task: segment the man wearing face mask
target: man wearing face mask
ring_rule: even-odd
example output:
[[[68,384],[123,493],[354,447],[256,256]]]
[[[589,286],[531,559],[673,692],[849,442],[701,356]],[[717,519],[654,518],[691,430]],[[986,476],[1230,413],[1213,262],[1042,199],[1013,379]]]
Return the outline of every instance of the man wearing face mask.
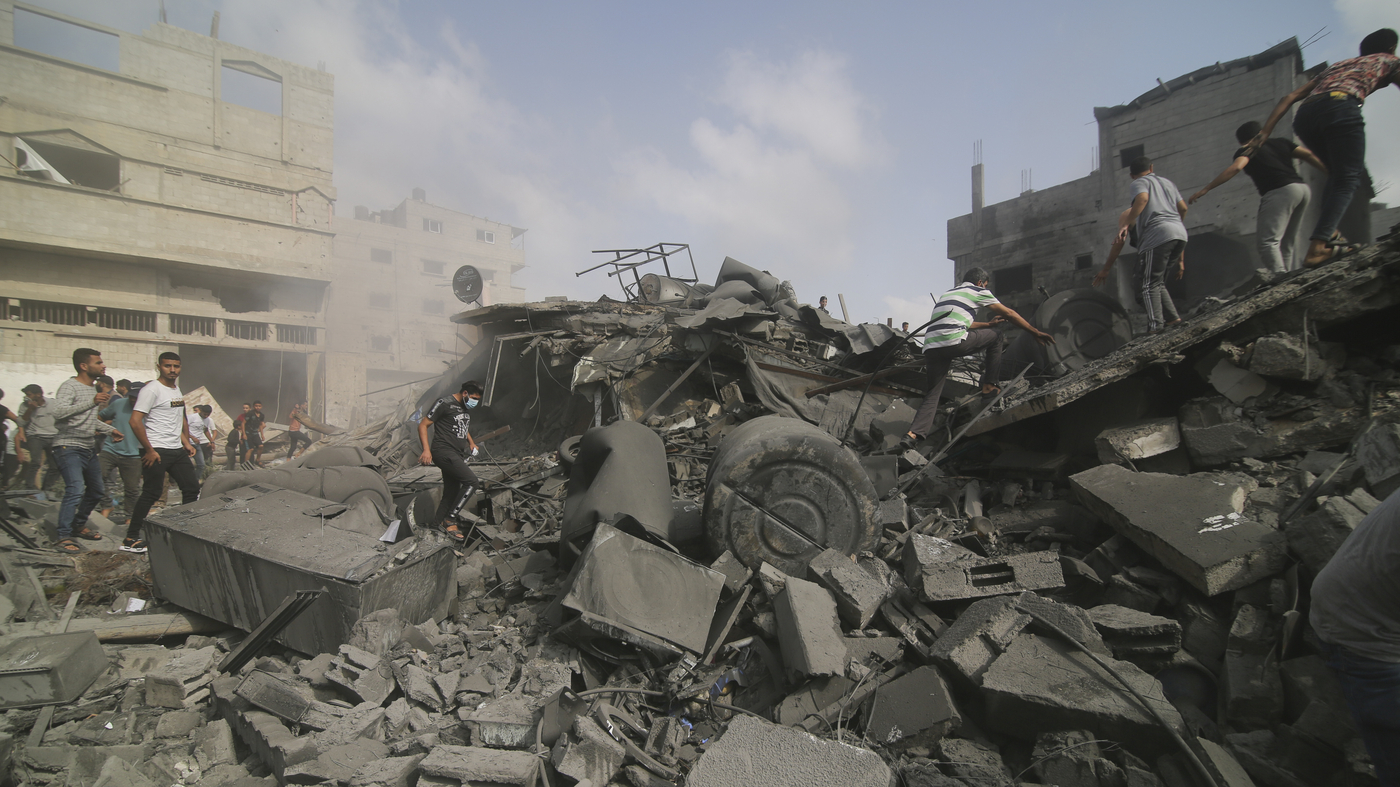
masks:
[[[464,542],[467,536],[460,527],[460,512],[475,490],[479,480],[468,465],[468,458],[477,455],[478,449],[469,432],[470,410],[479,405],[483,392],[481,385],[474,380],[462,383],[459,393],[442,398],[435,402],[419,423],[419,437],[423,449],[420,460],[423,465],[434,464],[442,471],[443,485],[443,497],[435,516],[436,521],[441,522],[445,531],[454,541]],[[434,432],[430,441],[429,434],[430,426]]]

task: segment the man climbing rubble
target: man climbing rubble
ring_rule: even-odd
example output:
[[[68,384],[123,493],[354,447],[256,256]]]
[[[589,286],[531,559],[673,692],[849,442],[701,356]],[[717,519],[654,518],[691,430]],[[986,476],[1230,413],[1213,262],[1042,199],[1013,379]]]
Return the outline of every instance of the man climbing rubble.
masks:
[[[164,491],[167,474],[176,482],[182,493],[182,505],[191,503],[198,499],[200,484],[191,459],[196,450],[190,437],[183,395],[178,385],[181,364],[180,355],[166,351],[158,357],[158,378],[143,387],[137,397],[130,419],[130,425],[142,447],[143,489],[131,516],[128,531],[121,547],[124,552],[143,553],[148,549],[141,532],[146,516]]]
[[[989,398],[996,394],[1001,352],[1001,334],[991,327],[1008,320],[1032,334],[1040,344],[1047,345],[1056,342],[1051,335],[1038,330],[1012,309],[1002,304],[987,288],[991,276],[984,268],[975,267],[965,272],[963,284],[946,292],[937,300],[924,341],[924,354],[926,366],[926,396],[915,416],[905,439],[909,445],[926,438],[932,430],[943,386],[954,359],[985,352],[984,369],[981,384],[982,397]],[[987,322],[976,321],[978,308],[986,308],[998,314]]]
[[[466,534],[462,529],[461,511],[479,483],[477,477],[468,465],[468,459],[477,455],[478,449],[469,432],[470,410],[479,405],[483,392],[481,385],[474,380],[463,383],[458,393],[439,399],[419,422],[419,438],[423,449],[419,459],[423,465],[434,464],[442,471],[443,493],[435,518],[454,541],[465,542]],[[428,434],[430,426],[434,431],[430,442]]]

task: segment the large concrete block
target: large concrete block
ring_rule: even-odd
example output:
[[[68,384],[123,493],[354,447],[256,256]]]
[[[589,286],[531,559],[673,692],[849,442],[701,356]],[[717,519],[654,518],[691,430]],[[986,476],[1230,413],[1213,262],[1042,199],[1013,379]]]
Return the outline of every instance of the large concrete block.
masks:
[[[817,584],[789,577],[784,588],[775,598],[773,604],[778,626],[782,656],[788,668],[805,675],[833,675],[845,673],[847,652],[840,630],[836,603],[825,589]]]
[[[1259,338],[1255,341],[1248,365],[1249,370],[1264,376],[1292,380],[1317,380],[1327,369],[1327,364],[1317,349],[1310,344],[1305,344],[1296,337],[1285,334],[1277,334]]]
[[[809,578],[826,588],[835,597],[838,612],[843,622],[852,629],[864,629],[890,593],[890,587],[845,555],[833,549],[828,549],[814,558],[808,567]]]
[[[344,511],[344,506],[288,490],[255,485],[164,510],[146,521],[146,534],[156,594],[182,607],[250,632],[298,589],[324,588],[327,592],[277,637],[284,644],[304,653],[333,652],[349,639],[354,621],[375,610],[394,607],[412,625],[444,614],[456,594],[454,553],[444,544],[428,541],[398,544],[388,550],[379,539],[383,526],[371,505]]]
[[[1178,448],[1181,443],[1181,435],[1176,418],[1162,418],[1120,427],[1107,428],[1096,437],[1095,442],[1100,462],[1107,464],[1118,463],[1123,459],[1136,460],[1159,455]]]
[[[1047,551],[1041,551],[995,558],[972,557],[949,562],[933,562],[922,566],[920,585],[915,586],[924,600],[934,602],[973,599],[1039,590],[1048,590],[1064,587],[1065,582],[1058,554]]]
[[[1182,627],[1176,620],[1149,614],[1115,605],[1102,605],[1089,610],[1089,614],[1113,654],[1117,658],[1152,655],[1169,655],[1180,650],[1182,639]]]
[[[934,643],[929,656],[953,675],[960,676],[971,684],[980,685],[985,672],[1031,621],[1031,617],[1015,608],[1016,599],[1009,597],[997,597],[977,601],[970,605]]]
[[[895,775],[877,754],[867,749],[825,739],[794,729],[773,724],[747,716],[734,718],[717,742],[713,742],[695,763],[686,780],[687,787],[735,787],[739,785],[762,785],[766,787],[896,787]]]
[[[1102,519],[1208,597],[1244,586],[1283,570],[1287,558],[1284,534],[1241,515],[1248,490],[1230,477],[1199,473],[1184,477],[1151,473],[1136,473],[1117,465],[1102,465],[1070,477],[1078,499]]]
[[[1047,729],[1083,729],[1093,731],[1098,737],[1121,742],[1138,755],[1154,757],[1175,750],[1170,736],[1142,706],[1109,674],[1082,653],[1059,641],[1023,632],[983,676],[982,689],[986,702],[988,727],[1029,741]],[[1161,686],[1154,678],[1128,662],[1116,661],[1111,664],[1179,733],[1185,726],[1178,712],[1164,697]]]
[[[420,771],[427,776],[452,779],[464,784],[481,784],[493,787],[534,787],[542,783],[541,760],[529,752],[449,745],[441,745],[434,748],[419,764]]]
[[[13,641],[0,650],[0,708],[9,708],[68,703],[80,696],[108,666],[107,657],[95,634],[91,631],[23,638]]]
[[[1284,528],[1290,551],[1299,558],[1311,574],[1315,576],[1327,564],[1366,515],[1343,497],[1330,497],[1321,504],[1317,510],[1304,516],[1294,518]]]
[[[875,690],[866,713],[865,734],[877,744],[902,750],[912,746],[927,747],[946,735],[957,730],[961,723],[961,718],[946,685],[937,669],[926,665]]]

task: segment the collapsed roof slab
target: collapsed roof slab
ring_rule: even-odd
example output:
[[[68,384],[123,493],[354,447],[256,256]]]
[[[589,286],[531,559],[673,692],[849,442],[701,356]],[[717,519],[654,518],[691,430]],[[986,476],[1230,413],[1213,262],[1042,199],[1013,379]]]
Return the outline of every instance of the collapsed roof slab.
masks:
[[[1046,385],[1006,397],[1004,410],[988,414],[969,428],[965,436],[973,436],[1058,409],[1106,385],[1128,378],[1154,364],[1175,362],[1174,356],[1228,331],[1234,339],[1244,339],[1275,332],[1285,325],[1290,332],[1301,331],[1305,310],[1310,324],[1326,327],[1400,303],[1400,236],[1353,254],[1342,261],[1295,273],[1274,285],[1261,288],[1214,311],[1185,319],[1182,325],[1158,335],[1139,338],[1112,353]]]

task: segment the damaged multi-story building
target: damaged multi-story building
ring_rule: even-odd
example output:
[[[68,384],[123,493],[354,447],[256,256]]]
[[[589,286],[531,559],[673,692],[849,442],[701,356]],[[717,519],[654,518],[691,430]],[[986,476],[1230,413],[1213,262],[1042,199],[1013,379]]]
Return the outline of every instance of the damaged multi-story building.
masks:
[[[354,427],[380,418],[401,401],[407,385],[440,375],[455,359],[465,354],[479,338],[474,327],[453,325],[447,317],[461,308],[453,286],[454,275],[466,265],[477,271],[480,305],[524,301],[524,290],[512,284],[512,275],[524,267],[524,229],[428,203],[424,189],[418,189],[393,209],[372,212],[365,206],[356,206],[352,218],[341,215],[334,218],[333,279],[328,296],[328,354],[336,373],[327,380],[327,422]]]
[[[1156,173],[1172,180],[1186,196],[1210,182],[1230,161],[1237,146],[1233,132],[1247,120],[1263,121],[1280,98],[1315,75],[1325,64],[1306,69],[1297,39],[1290,39],[1257,54],[1208,66],[1162,83],[1123,106],[1094,108],[1098,129],[1097,164],[1093,172],[1081,178],[991,205],[983,205],[983,163],[972,167],[972,213],[948,220],[948,257],[954,261],[958,280],[969,267],[982,266],[992,273],[991,289],[1003,300],[1029,315],[1048,293],[1088,286],[1107,258],[1121,211],[1129,205],[1129,164],[1141,155],[1152,158]],[[1186,252],[1186,277],[1167,283],[1174,298],[1189,305],[1245,279],[1259,266],[1254,235],[1259,196],[1249,178],[1239,176],[1198,201],[1184,218],[1190,237]],[[1136,293],[1132,248],[1126,246],[1107,288],[1133,313]],[[1370,239],[1368,190],[1362,191],[1342,227],[1348,237]],[[1310,227],[1315,220],[1322,179],[1311,167],[1299,166],[1315,197],[1303,224]],[[1291,112],[1278,126],[1282,134],[1291,129]]]
[[[226,409],[259,397],[271,405],[309,396],[315,414],[323,401],[327,322],[324,297],[332,270],[332,75],[159,22],[137,35],[22,3],[0,1],[0,153],[10,165],[0,170],[0,324],[3,331],[4,389],[16,391],[30,382],[51,390],[72,373],[71,352],[82,345],[99,349],[114,376],[148,380],[161,351],[179,352],[190,386],[205,386]]]

